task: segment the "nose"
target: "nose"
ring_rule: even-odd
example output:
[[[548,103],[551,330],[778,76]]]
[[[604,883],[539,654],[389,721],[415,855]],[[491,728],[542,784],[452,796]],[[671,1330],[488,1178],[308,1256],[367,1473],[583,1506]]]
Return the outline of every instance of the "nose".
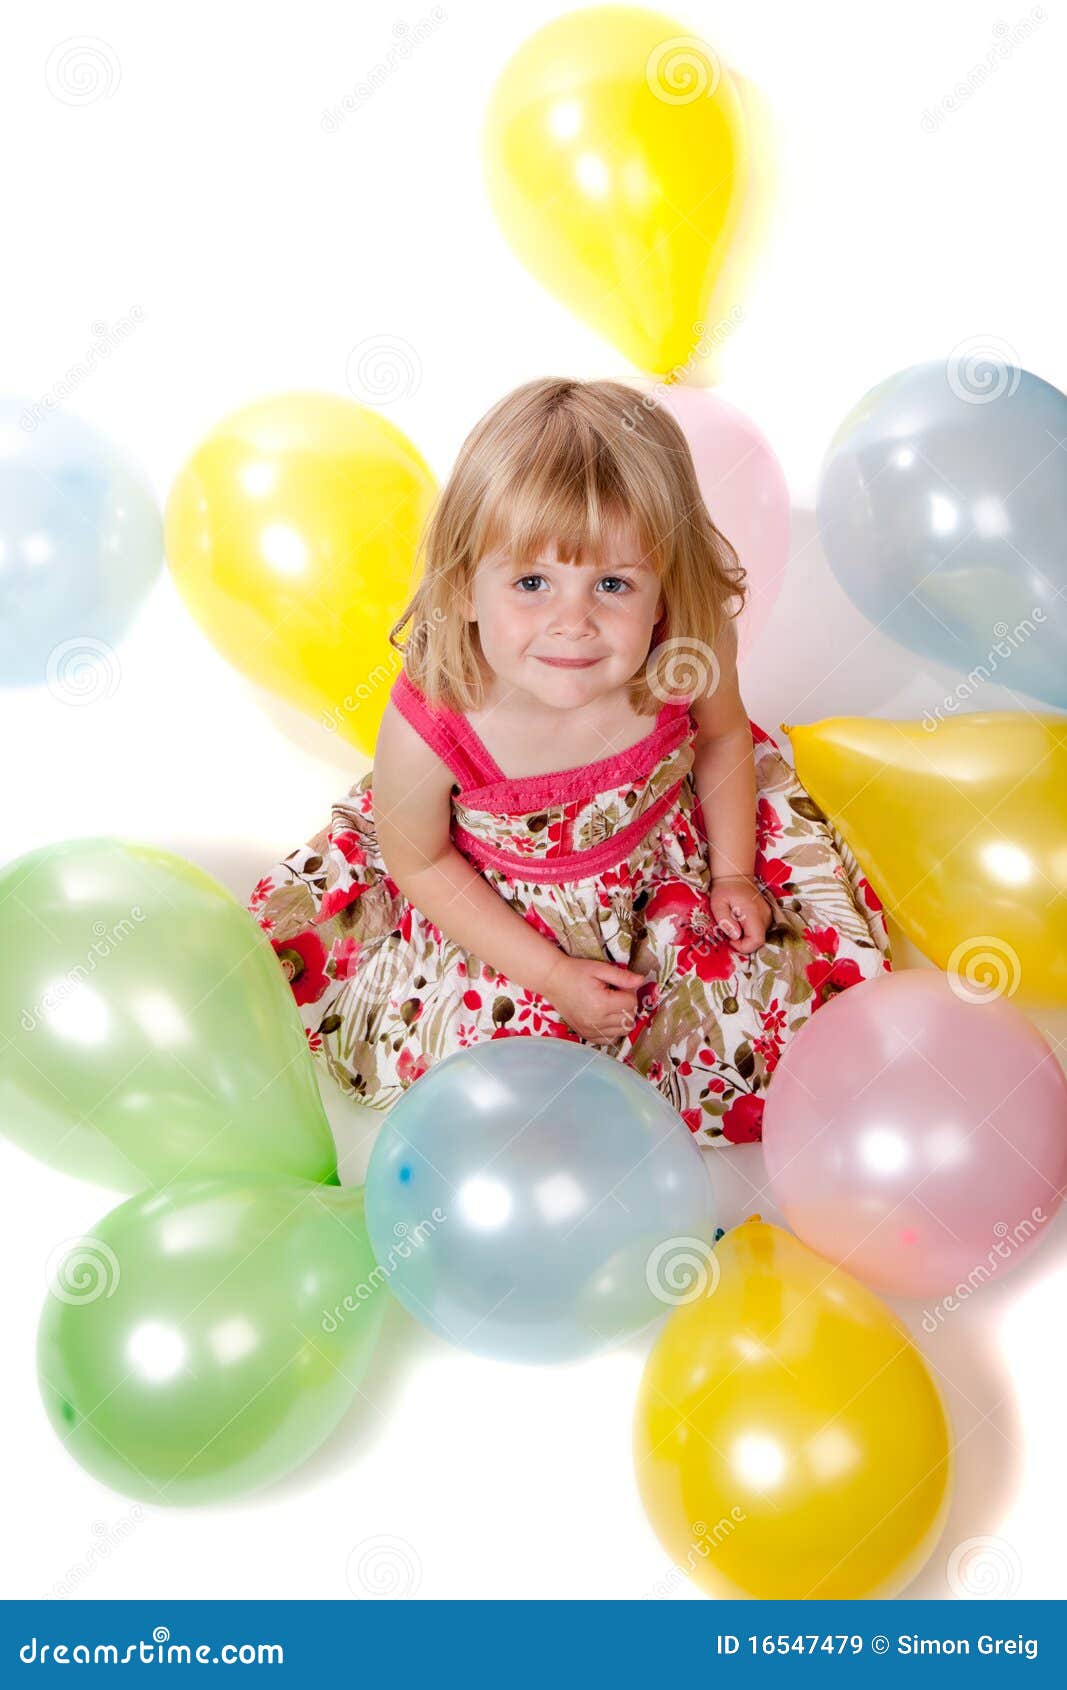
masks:
[[[595,636],[592,614],[593,607],[590,603],[583,588],[579,587],[560,593],[553,605],[553,612],[550,622],[551,632],[565,639],[580,639]]]

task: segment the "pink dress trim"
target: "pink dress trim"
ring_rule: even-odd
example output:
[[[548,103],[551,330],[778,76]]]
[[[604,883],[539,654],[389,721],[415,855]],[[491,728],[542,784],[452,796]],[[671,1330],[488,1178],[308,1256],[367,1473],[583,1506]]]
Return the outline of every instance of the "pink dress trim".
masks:
[[[453,828],[453,839],[458,848],[481,868],[491,867],[500,871],[510,880],[537,884],[559,884],[600,874],[617,867],[625,859],[676,801],[682,784],[680,779],[629,825],[598,845],[579,852],[525,856],[511,854],[489,845],[477,835],[458,825]]]
[[[659,761],[686,740],[690,727],[688,702],[671,700],[662,706],[653,729],[642,739],[620,753],[593,763],[539,775],[511,779],[501,770],[478,735],[464,717],[445,706],[431,706],[402,670],[391,688],[391,699],[406,719],[456,775],[466,806],[500,814],[529,814],[543,805],[564,803],[643,778]]]

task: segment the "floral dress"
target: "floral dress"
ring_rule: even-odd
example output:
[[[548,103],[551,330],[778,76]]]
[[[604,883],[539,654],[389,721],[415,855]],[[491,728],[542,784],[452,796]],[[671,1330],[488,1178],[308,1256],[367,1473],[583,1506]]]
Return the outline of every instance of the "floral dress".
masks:
[[[594,1047],[630,1066],[669,1099],[703,1147],[760,1139],[765,1093],[786,1042],[830,996],[892,967],[882,904],[849,849],[801,784],[771,737],[752,722],[757,792],[757,873],[774,911],[763,945],[750,957],[739,956],[714,930],[706,838],[691,775],[695,726],[685,702],[666,703],[646,738],[619,755],[549,775],[508,779],[463,716],[429,702],[401,671],[391,691],[393,704],[454,772],[452,841],[517,913],[572,956],[609,960],[653,977],[638,991],[636,1024],[615,1042]],[[435,1061],[481,1041],[522,1035],[580,1040],[547,1000],[458,945],[407,900],[389,874],[375,835],[372,769],[334,806],[329,823],[258,880],[247,906],[269,936],[293,989],[311,1048],[344,1091],[374,1109],[387,1110]]]

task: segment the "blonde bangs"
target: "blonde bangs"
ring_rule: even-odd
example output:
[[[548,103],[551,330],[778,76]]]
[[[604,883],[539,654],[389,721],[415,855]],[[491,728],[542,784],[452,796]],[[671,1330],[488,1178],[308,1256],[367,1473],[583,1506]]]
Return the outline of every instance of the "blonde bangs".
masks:
[[[630,704],[641,714],[655,713],[667,696],[686,696],[686,682],[714,665],[710,656],[728,616],[740,613],[746,575],[731,544],[712,522],[699,490],[687,441],[676,421],[652,397],[620,382],[543,379],[522,386],[497,403],[467,436],[419,544],[422,575],[411,602],[389,636],[410,680],[432,700],[462,712],[479,709],[485,695],[475,627],[462,611],[478,564],[490,554],[507,553],[519,567],[529,567],[545,554],[569,562],[608,563],[623,527],[634,536],[641,557],[658,575],[665,608],[644,665],[629,685]],[[670,663],[652,662],[656,653],[670,653]]]

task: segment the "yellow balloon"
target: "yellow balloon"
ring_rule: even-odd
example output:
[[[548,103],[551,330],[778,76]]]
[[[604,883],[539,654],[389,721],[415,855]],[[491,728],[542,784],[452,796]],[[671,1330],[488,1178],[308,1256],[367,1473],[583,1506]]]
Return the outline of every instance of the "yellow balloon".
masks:
[[[671,1315],[646,1365],[635,1414],[634,1447],[639,1488],[652,1525],[674,1562],[712,1596],[779,1599],[886,1597],[903,1590],[931,1554],[948,1516],[955,1462],[948,1416],[937,1385],[905,1327],[875,1294],[779,1228],[753,1217],[726,1232],[712,1255],[718,1283]]]
[[[805,726],[781,726],[791,736],[798,777],[850,846],[895,923],[931,961],[969,983],[1037,1002],[1067,1002],[1067,718],[1027,713],[973,713],[933,723],[840,717]]]
[[[295,392],[259,399],[225,418],[197,448],[173,484],[165,514],[165,542],[169,564],[181,594],[213,643],[241,672],[370,752],[399,659],[387,636],[412,595],[417,541],[435,492],[433,474],[402,431],[365,406],[330,394]]]
[[[712,327],[704,318],[743,211],[749,171],[743,106],[729,73],[711,47],[669,16],[636,7],[606,5],[568,13],[537,31],[513,56],[498,79],[487,109],[483,165],[491,205],[513,249],[536,278],[645,372],[666,375],[690,360]]]

